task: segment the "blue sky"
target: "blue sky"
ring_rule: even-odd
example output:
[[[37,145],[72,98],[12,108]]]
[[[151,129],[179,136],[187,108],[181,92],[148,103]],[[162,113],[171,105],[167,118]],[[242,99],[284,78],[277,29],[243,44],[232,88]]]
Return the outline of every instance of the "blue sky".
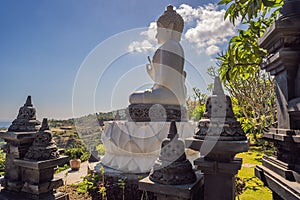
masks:
[[[201,36],[205,27],[199,30],[197,17],[190,19],[188,8],[192,9],[201,16],[210,16],[202,14],[207,10],[220,13],[221,7],[209,8],[204,6],[210,3],[216,3],[216,1],[202,1],[140,0],[117,1],[83,0],[28,0],[24,1],[8,0],[0,0],[1,5],[0,10],[0,89],[1,93],[0,108],[0,121],[11,121],[16,117],[19,107],[23,105],[27,95],[31,95],[39,119],[44,117],[61,119],[73,117],[74,102],[81,101],[76,115],[127,107],[130,92],[123,88],[139,89],[142,85],[133,86],[131,79],[138,82],[139,77],[143,82],[147,78],[144,66],[147,62],[147,54],[151,57],[153,52],[141,52],[137,54],[131,53],[121,56],[111,62],[109,67],[101,77],[95,77],[96,82],[92,84],[97,88],[92,93],[94,97],[93,101],[86,100],[91,96],[78,96],[74,101],[74,85],[79,84],[79,80],[90,57],[97,51],[98,62],[110,55],[115,53],[120,47],[125,48],[128,42],[135,39],[146,40],[152,42],[150,38],[145,36],[130,38],[141,32],[146,31],[151,22],[156,21],[167,5],[171,4],[178,8],[184,4],[181,10],[187,23],[183,42],[189,42],[190,46],[186,44],[185,54],[193,64],[186,64],[187,71],[191,73],[189,81],[192,87],[201,87],[204,92],[210,80],[205,74],[207,65],[213,64],[212,60],[218,51],[222,50],[226,45],[226,38],[233,34],[232,30],[228,30],[228,34],[218,36],[213,39],[198,40],[198,38],[206,38]],[[84,84],[88,85],[91,79],[87,77],[82,77]],[[211,25],[212,31],[208,30],[204,33],[208,35],[214,32],[214,25]],[[110,42],[110,48],[104,48],[105,41]],[[137,70],[130,76],[131,66]],[[197,71],[201,73],[199,81],[197,84]],[[123,43],[117,41],[124,36]],[[83,106],[92,102],[92,106]],[[222,27],[229,27],[225,23]],[[102,49],[100,54],[97,49]],[[206,65],[201,68],[201,63]],[[203,9],[198,9],[200,5]]]

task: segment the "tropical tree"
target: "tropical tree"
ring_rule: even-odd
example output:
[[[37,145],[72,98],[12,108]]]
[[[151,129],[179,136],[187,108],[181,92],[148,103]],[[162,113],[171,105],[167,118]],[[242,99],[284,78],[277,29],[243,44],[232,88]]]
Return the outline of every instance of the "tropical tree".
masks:
[[[238,118],[241,122],[245,132],[252,136],[253,142],[257,143],[264,129],[274,124],[276,118],[275,103],[274,81],[269,74],[262,71],[259,66],[268,51],[258,46],[258,40],[265,32],[270,25],[276,20],[279,15],[279,9],[283,4],[283,0],[221,0],[219,4],[228,6],[225,15],[225,19],[228,18],[234,24],[239,20],[244,28],[238,30],[238,34],[230,39],[227,50],[218,56],[219,74],[226,88],[232,97],[235,112]]]

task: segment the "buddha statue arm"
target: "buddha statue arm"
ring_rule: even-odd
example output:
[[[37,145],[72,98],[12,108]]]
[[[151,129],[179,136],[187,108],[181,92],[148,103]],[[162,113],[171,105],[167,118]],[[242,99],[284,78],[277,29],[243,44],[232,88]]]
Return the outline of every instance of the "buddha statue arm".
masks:
[[[146,67],[148,75],[150,76],[153,81],[155,81],[155,71],[152,63],[148,64],[147,63]]]

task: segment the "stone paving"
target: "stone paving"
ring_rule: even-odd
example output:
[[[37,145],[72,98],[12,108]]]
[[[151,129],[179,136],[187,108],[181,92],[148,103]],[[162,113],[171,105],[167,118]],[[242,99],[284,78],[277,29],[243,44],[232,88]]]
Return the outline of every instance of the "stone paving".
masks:
[[[88,161],[84,161],[86,162],[81,163],[81,166],[79,170],[78,171],[74,171],[70,169],[70,168],[54,175],[55,178],[62,178],[65,184],[66,183],[67,185],[71,185],[71,184],[80,182],[84,179],[82,178],[87,175],[88,167]],[[66,172],[68,172],[67,181],[66,180]]]

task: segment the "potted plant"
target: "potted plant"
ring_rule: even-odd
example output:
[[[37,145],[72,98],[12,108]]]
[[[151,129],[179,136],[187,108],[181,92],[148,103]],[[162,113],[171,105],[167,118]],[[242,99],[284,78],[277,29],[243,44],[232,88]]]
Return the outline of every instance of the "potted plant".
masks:
[[[66,155],[68,155],[70,159],[70,168],[73,170],[79,170],[80,168],[81,161],[80,158],[83,154],[83,150],[80,148],[69,148],[68,150],[67,148]]]

